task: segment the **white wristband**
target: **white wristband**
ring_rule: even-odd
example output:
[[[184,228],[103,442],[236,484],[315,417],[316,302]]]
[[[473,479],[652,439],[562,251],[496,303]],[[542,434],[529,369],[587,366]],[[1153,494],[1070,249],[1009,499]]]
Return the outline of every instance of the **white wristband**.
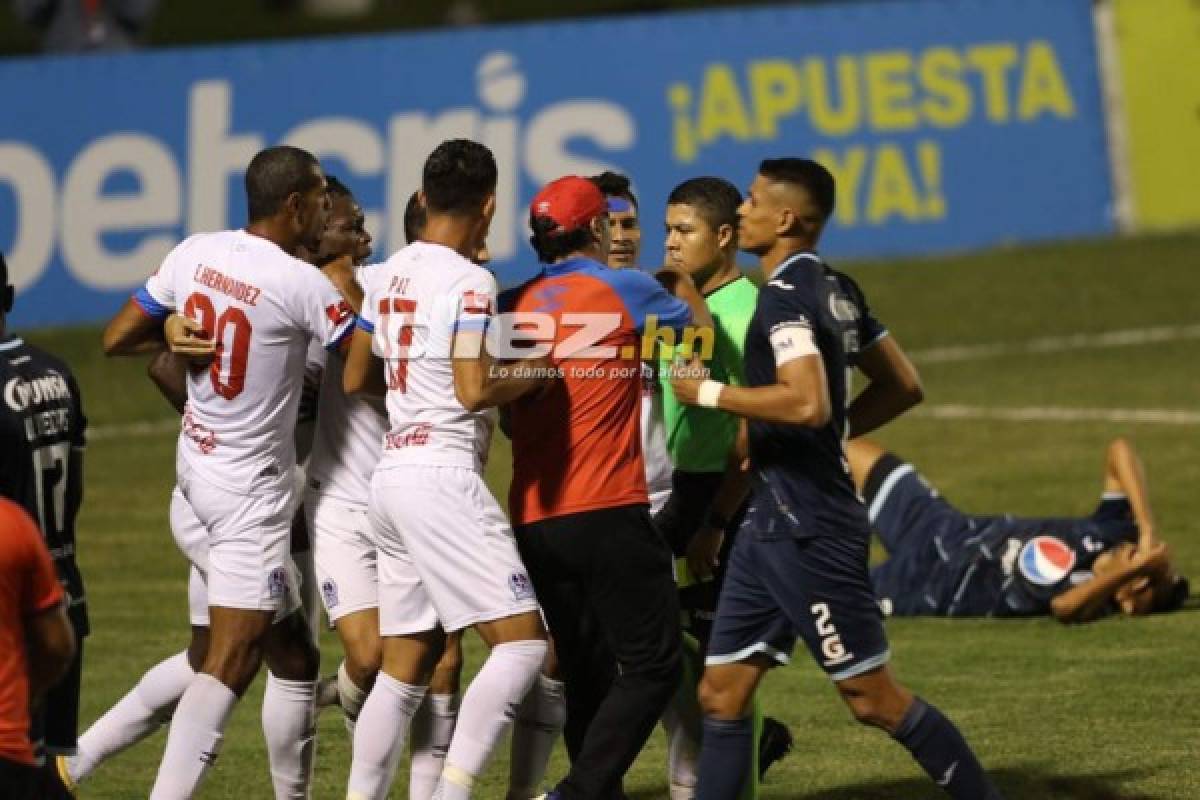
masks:
[[[706,379],[699,385],[697,396],[697,404],[702,407],[711,408],[717,408],[721,392],[725,388],[725,384],[710,379]]]

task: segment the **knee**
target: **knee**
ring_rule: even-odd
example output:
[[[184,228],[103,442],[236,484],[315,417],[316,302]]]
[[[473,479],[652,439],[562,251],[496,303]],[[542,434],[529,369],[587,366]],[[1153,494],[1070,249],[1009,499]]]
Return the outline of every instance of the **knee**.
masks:
[[[382,644],[378,635],[365,635],[352,638],[343,638],[344,656],[347,671],[356,684],[360,686],[369,685],[374,679],[382,665]]]
[[[233,642],[226,644],[214,642],[209,646],[204,662],[202,671],[212,676],[228,687],[240,697],[252,682],[263,660],[263,648],[260,642]]]
[[[738,687],[734,685],[716,681],[705,675],[701,680],[697,688],[697,698],[702,712],[705,716],[721,719],[737,719],[745,716],[748,699]]]
[[[899,695],[894,696],[878,692],[862,692],[840,689],[841,695],[856,720],[861,724],[892,732],[898,729],[908,706]]]

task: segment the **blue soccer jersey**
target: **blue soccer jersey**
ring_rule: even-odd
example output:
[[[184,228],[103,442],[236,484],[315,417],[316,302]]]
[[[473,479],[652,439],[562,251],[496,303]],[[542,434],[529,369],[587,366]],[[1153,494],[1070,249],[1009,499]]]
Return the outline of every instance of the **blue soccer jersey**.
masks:
[[[846,431],[846,411],[850,375],[860,352],[886,335],[886,329],[873,317],[860,290],[850,278],[827,267],[813,252],[802,252],[792,256],[776,269],[759,295],[759,302],[747,334],[744,365],[747,385],[754,387],[776,384],[776,353],[772,335],[790,328],[805,328],[810,334],[822,360],[830,394],[831,420],[819,428],[751,421],[748,426],[751,463],[763,489],[759,496],[771,499],[771,503],[756,502],[754,511],[764,515],[761,526],[787,524],[792,535],[803,537],[835,532],[848,526],[866,529],[865,513],[853,487],[841,445]]]

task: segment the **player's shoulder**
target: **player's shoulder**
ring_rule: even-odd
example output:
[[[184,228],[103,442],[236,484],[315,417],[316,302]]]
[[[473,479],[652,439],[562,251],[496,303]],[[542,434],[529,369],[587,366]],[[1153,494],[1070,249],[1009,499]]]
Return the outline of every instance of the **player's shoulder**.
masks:
[[[36,345],[32,344],[22,337],[14,337],[3,343],[10,346],[5,348],[10,361],[14,358],[19,358],[33,367],[34,372],[54,371],[62,375],[65,379],[74,380],[73,374],[67,363],[58,356]]]
[[[857,303],[861,305],[865,300],[865,294],[858,283],[848,274],[832,267],[826,266],[827,274],[832,281],[836,283],[840,291],[848,295]]]

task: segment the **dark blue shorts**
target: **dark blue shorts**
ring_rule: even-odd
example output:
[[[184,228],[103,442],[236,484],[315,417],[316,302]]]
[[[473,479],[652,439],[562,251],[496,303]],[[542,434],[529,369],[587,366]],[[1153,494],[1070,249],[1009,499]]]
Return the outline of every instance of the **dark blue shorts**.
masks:
[[[788,663],[798,635],[802,638],[814,658],[833,680],[846,680],[886,664],[890,654],[880,612],[869,584],[867,569],[869,533],[865,530],[797,538],[784,533],[762,534],[755,526],[745,525],[739,532],[729,560],[706,659],[708,665],[740,662],[755,654],[765,655],[782,665]]]

